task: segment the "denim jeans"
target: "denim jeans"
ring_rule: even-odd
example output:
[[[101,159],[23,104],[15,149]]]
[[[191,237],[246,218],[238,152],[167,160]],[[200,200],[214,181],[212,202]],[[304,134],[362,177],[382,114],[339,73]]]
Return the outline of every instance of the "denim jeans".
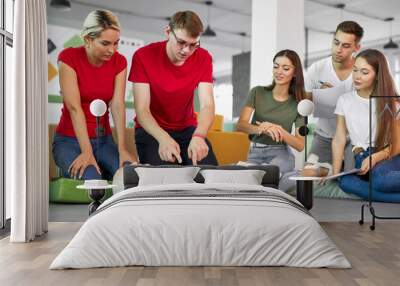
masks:
[[[153,165],[171,165],[175,163],[172,163],[161,160],[158,152],[159,144],[157,140],[152,136],[146,132],[143,128],[137,128],[135,134],[136,144],[137,150],[139,157],[140,163],[145,164],[147,163]],[[193,160],[189,159],[187,150],[189,146],[192,136],[195,130],[195,127],[189,127],[181,131],[167,131],[170,136],[179,144],[181,152],[182,165],[192,165],[192,161]],[[198,162],[197,161],[198,165],[216,165],[218,164],[211,145],[209,141],[206,138],[206,144],[208,145],[209,149],[207,156],[205,158]]]
[[[256,147],[252,146],[249,152],[248,158],[247,162],[261,165],[262,164],[269,164],[278,166],[282,175],[293,170],[295,166],[295,160],[294,156],[288,148],[287,146],[283,145],[265,145],[262,147]]]
[[[378,162],[372,170],[371,176],[372,182],[372,200],[386,202],[400,202],[400,154],[390,159]],[[342,190],[348,193],[354,194],[364,199],[368,199],[369,189],[369,175],[360,176],[355,174],[340,177],[339,187],[340,186]],[[368,150],[360,153],[355,156],[355,167],[360,168],[363,160],[368,157],[372,150],[368,149]]]
[[[111,135],[99,137],[99,148],[97,148],[97,138],[90,139],[90,141],[94,155],[101,170],[102,174],[99,174],[93,165],[89,165],[85,170],[81,179],[83,180],[96,179],[101,179],[112,180],[112,178],[119,166],[119,156],[118,149]],[[70,178],[68,170],[73,161],[81,154],[81,150],[77,138],[55,134],[52,148],[54,159],[56,164],[61,170],[63,177]]]
[[[279,190],[287,191],[294,182],[288,179],[289,175],[293,175],[292,172],[295,166],[295,159],[292,153],[286,145],[265,145],[262,147],[258,147],[252,146],[249,152],[248,158],[247,162],[261,165],[262,164],[269,164],[278,166],[281,174],[279,184]]]

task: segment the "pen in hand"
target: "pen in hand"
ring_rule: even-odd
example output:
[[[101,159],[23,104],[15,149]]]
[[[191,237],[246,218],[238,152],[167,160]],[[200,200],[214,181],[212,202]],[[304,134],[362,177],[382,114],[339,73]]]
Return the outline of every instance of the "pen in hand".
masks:
[[[333,86],[332,84],[328,82],[324,82],[320,80],[318,81],[321,85],[320,87],[321,89],[328,88],[332,88]]]

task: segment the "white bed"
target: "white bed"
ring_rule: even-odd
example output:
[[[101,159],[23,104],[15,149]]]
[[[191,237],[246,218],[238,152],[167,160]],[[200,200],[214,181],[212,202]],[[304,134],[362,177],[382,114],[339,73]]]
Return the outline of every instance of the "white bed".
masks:
[[[50,269],[108,267],[135,265],[156,266],[278,266],[350,268],[350,264],[311,215],[292,197],[276,189],[261,186],[230,184],[203,184],[194,183],[158,186],[141,186],[125,190],[115,195],[102,204],[96,213],[87,220],[69,244],[51,264]]]

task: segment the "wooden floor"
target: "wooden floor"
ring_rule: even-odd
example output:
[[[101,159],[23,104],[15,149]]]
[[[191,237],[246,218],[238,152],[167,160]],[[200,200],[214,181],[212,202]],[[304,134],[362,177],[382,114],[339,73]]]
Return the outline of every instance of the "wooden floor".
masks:
[[[265,285],[358,285],[382,285],[387,286],[400,284],[400,222],[378,221],[376,231],[370,231],[367,225],[359,226],[356,222],[320,223],[331,238],[343,252],[354,268],[348,270],[332,269],[311,269],[280,267],[138,267],[108,268],[81,270],[48,270],[49,264],[68,242],[78,230],[82,223],[50,223],[49,233],[43,237],[31,243],[25,244],[10,244],[7,238],[0,241],[0,285],[5,286],[30,285],[66,285],[71,286],[80,285],[132,285],[143,286],[164,285],[168,286],[191,285],[252,285],[258,286]]]

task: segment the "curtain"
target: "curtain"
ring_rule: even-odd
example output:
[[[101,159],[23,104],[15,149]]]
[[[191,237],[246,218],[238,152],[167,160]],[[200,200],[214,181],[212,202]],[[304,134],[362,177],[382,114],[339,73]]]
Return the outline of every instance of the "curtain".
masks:
[[[6,99],[7,108],[6,115],[6,187],[11,190],[11,242],[28,242],[48,231],[48,140],[47,117],[47,35],[46,0],[19,0],[15,3],[14,28],[14,43],[13,54],[14,60],[13,83],[13,94]]]

